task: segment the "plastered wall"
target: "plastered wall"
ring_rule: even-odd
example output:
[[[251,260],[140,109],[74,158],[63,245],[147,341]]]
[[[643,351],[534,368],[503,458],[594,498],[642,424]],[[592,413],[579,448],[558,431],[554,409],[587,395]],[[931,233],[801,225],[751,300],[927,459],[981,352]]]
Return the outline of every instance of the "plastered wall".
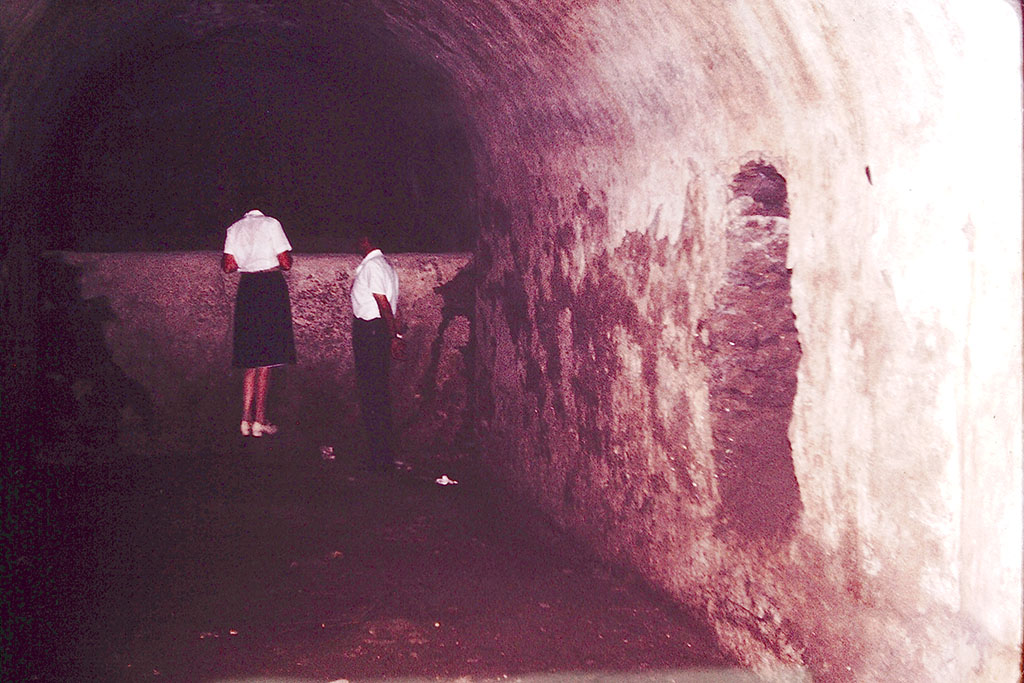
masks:
[[[495,189],[485,197],[478,327],[484,432],[493,436],[485,453],[532,500],[603,554],[636,568],[667,593],[707,613],[725,646],[756,667],[806,667],[819,680],[1014,680],[1019,673],[1021,593],[1019,20],[1011,4],[921,4],[910,10],[876,3],[852,9],[797,3],[666,6],[644,2],[633,25],[608,8],[585,11],[578,33],[597,36],[570,76],[536,66],[534,87],[563,95],[542,101],[525,97],[508,106],[487,140],[516,149],[494,160]],[[762,159],[787,179],[788,216],[748,218],[750,204],[731,187],[744,165]],[[751,270],[746,258],[771,260]]]

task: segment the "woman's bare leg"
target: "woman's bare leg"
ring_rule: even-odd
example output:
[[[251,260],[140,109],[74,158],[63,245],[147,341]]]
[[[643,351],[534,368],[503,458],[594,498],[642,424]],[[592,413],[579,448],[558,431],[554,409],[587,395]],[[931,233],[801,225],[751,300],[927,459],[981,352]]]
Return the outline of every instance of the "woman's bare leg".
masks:
[[[255,368],[255,398],[256,402],[255,413],[255,421],[266,425],[266,398],[268,389],[270,369],[272,369],[268,367]]]
[[[255,394],[257,369],[251,368],[245,370],[243,385],[243,408],[242,421],[247,422],[252,422],[252,405]]]

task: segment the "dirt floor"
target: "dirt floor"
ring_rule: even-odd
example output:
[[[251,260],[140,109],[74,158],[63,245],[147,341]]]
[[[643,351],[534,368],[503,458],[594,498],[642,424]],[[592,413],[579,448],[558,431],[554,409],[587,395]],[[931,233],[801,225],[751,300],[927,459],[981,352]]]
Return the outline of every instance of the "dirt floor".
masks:
[[[271,439],[226,438],[221,445],[169,458],[112,458],[100,464],[41,462],[19,465],[6,495],[6,528],[16,533],[7,547],[7,565],[14,583],[6,601],[16,626],[9,633],[4,680],[121,681],[148,680],[203,681],[244,680],[702,680],[730,664],[716,649],[706,628],[646,590],[637,580],[599,563],[507,497],[499,487],[464,463],[407,469],[387,477],[362,472],[344,448],[336,447],[333,460],[324,459],[317,448],[279,435]],[[439,485],[442,474],[459,483]]]

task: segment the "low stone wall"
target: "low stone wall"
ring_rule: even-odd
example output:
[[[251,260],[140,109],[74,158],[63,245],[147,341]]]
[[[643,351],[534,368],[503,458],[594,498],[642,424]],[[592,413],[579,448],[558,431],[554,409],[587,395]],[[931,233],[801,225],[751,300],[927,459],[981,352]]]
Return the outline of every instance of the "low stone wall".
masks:
[[[239,275],[220,272],[218,252],[102,253],[49,253],[44,265],[42,373],[53,403],[74,399],[78,406],[50,412],[97,425],[91,433],[117,431],[125,446],[132,449],[211,448],[224,439],[236,437],[240,411],[241,371],[231,367],[232,315]],[[400,310],[408,326],[408,359],[393,365],[392,386],[396,433],[404,458],[449,457],[469,427],[466,416],[472,299],[468,254],[390,254],[401,281]],[[297,254],[293,269],[285,274],[291,297],[298,363],[273,372],[269,402],[269,416],[287,432],[313,443],[356,445],[361,436],[351,350],[350,276],[361,259],[357,255]]]

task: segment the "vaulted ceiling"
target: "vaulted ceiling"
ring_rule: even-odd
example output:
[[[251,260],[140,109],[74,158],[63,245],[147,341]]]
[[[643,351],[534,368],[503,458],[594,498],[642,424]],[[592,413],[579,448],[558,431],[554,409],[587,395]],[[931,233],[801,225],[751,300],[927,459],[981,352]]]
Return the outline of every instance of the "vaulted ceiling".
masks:
[[[312,2],[136,3],[128,10],[35,2],[5,3],[4,102],[4,202],[32,218],[51,246],[66,248],[215,248],[223,226],[259,196],[264,208],[279,215],[306,250],[336,249],[351,227],[370,225],[383,231],[395,248],[438,251],[464,249],[470,244],[468,198],[472,190],[468,142],[449,78],[428,55],[416,54],[387,30],[381,16],[347,3]]]

